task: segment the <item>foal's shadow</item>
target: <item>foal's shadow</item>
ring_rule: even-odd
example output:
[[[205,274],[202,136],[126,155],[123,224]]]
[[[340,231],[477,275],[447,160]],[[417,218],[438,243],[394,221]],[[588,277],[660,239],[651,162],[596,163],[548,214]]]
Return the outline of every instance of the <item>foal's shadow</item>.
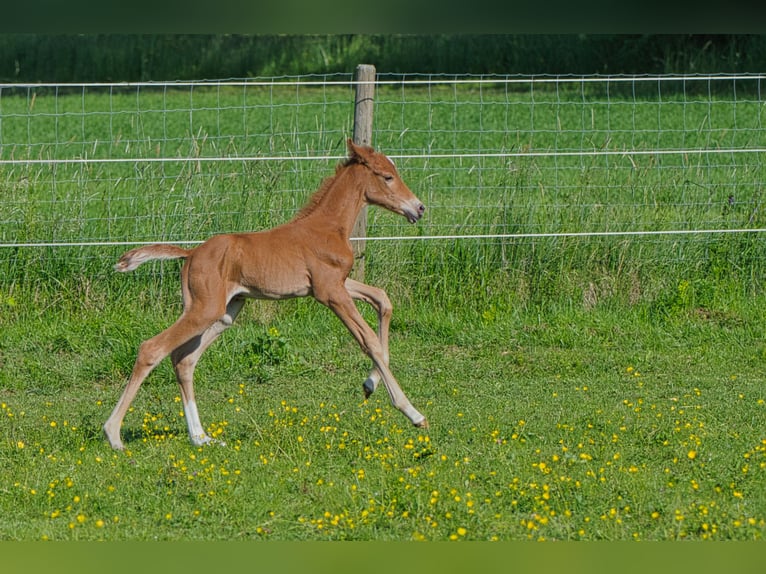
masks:
[[[134,443],[142,443],[144,439],[152,439],[160,437],[161,435],[187,438],[186,429],[173,429],[163,432],[149,432],[136,428],[123,428],[121,433],[125,447],[128,448]],[[108,441],[100,425],[89,425],[85,435],[88,441],[102,441],[108,445]]]
[[[153,433],[148,433],[139,429],[131,428],[123,429],[122,432],[123,441],[126,447],[129,447],[132,442],[140,443],[145,438],[151,437]],[[106,440],[104,433],[102,431],[101,436]]]

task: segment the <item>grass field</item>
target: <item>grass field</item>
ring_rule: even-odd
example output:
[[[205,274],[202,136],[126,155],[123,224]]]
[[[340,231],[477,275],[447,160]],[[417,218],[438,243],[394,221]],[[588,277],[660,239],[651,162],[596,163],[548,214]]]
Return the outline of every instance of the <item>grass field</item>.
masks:
[[[180,312],[176,263],[149,265],[125,277],[109,270],[123,246],[5,247],[0,252],[0,538],[7,540],[600,540],[760,540],[766,531],[766,396],[763,385],[766,356],[763,240],[758,232],[726,235],[368,242],[367,281],[387,288],[395,306],[391,343],[392,369],[415,406],[433,425],[427,432],[410,426],[380,391],[364,402],[360,388],[370,365],[332,313],[310,300],[249,303],[238,322],[205,356],[195,376],[203,425],[226,446],[191,447],[171,367],[164,362],[146,382],[124,424],[127,452],[113,453],[99,430],[121,393],[140,342],[165,328]],[[371,211],[370,235],[528,232],[759,227],[763,167],[733,155],[714,158],[550,158],[402,160],[399,170],[430,209],[421,225],[410,228],[390,215]],[[58,166],[0,165],[0,181],[9,200],[0,207],[2,242],[196,240],[216,231],[263,227],[284,220],[332,170],[332,161],[309,167],[256,162],[230,169],[211,164]],[[612,95],[609,107],[560,104],[561,92],[542,104],[532,124],[525,94],[482,93],[483,108],[451,104],[452,113],[432,104],[455,95],[420,92],[423,104],[404,107],[394,89],[382,95],[376,117],[377,143],[391,153],[426,150],[513,149],[521,139],[534,149],[567,149],[589,137],[620,148],[658,145],[658,136],[635,118],[646,110],[649,124],[665,113],[680,125],[663,133],[689,146],[690,130],[706,145],[759,145],[760,106],[746,99],[734,115],[727,98],[685,108],[637,107]],[[167,93],[161,103],[136,104],[136,94],[124,96],[132,115],[76,115],[75,110],[119,109],[117,96],[84,104],[76,93],[57,102],[59,117],[35,103],[42,116],[23,119],[29,98],[2,96],[2,154],[19,153],[37,121],[43,143],[29,153],[43,157],[96,153],[154,154],[158,133],[160,154],[182,154],[197,140],[201,157],[229,145],[244,155],[282,149],[338,151],[350,110],[321,97],[314,107],[267,99],[249,113],[286,113],[259,119],[268,138],[258,145],[252,126],[227,137],[227,126],[251,125],[210,110],[219,128],[183,134],[190,111],[141,115],[140,109],[183,109],[190,95]],[[307,127],[321,108],[335,131]],[[177,139],[168,125],[181,117]],[[608,117],[602,134],[592,130]]]

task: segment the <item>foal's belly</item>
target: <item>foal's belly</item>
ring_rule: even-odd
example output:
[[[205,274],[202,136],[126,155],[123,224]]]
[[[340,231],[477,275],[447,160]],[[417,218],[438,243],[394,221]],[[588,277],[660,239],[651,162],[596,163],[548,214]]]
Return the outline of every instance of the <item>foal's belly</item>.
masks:
[[[311,285],[308,274],[303,266],[298,266],[294,270],[290,266],[280,265],[271,266],[266,263],[254,268],[244,270],[240,282],[241,294],[247,297],[258,299],[269,299],[276,300],[307,296],[311,294]]]
[[[243,291],[236,293],[239,295],[255,299],[280,300],[307,296],[311,294],[311,288],[307,285],[297,284],[293,285],[287,284],[274,289],[274,286],[264,287],[265,286],[256,287],[244,287]]]

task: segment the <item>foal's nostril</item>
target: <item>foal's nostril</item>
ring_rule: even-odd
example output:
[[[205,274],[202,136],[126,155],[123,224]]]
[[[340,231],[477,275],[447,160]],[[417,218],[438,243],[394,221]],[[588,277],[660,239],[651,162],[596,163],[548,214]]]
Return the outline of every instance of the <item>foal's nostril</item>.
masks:
[[[418,211],[421,216],[423,215],[425,210],[425,206],[421,203],[418,207]]]

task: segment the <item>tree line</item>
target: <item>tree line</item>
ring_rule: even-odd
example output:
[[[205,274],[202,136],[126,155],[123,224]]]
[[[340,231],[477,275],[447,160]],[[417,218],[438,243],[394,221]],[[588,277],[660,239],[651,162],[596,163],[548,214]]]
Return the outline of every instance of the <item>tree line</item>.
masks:
[[[616,74],[701,73],[759,73],[766,70],[766,35],[573,35],[480,35],[470,34],[448,35],[244,35],[230,34],[200,35],[178,34],[172,35],[78,34],[49,35],[31,34],[0,34],[0,82],[159,81],[256,77],[352,72],[361,63],[373,64],[383,73],[463,74]]]

